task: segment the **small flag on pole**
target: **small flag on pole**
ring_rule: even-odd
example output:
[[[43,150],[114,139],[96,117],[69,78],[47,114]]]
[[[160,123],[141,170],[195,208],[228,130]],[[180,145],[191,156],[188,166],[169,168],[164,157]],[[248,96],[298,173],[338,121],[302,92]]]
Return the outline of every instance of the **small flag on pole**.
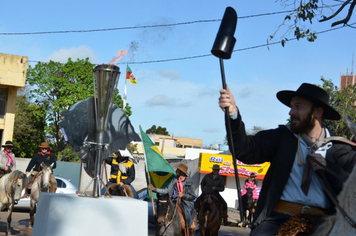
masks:
[[[136,85],[137,83],[136,79],[129,66],[127,65],[126,79],[132,84]]]

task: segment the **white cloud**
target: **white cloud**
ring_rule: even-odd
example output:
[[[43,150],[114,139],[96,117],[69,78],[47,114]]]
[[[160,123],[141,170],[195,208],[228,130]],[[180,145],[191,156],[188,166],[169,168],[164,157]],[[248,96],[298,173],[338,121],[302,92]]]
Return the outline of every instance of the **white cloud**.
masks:
[[[82,45],[78,47],[72,47],[68,49],[63,48],[59,50],[54,52],[49,56],[47,57],[45,61],[50,61],[48,60],[57,61],[64,63],[68,61],[68,58],[71,58],[74,62],[78,59],[84,59],[88,57],[89,57],[91,63],[98,63],[98,59],[96,55],[95,55],[90,47],[85,45]]]
[[[179,75],[178,71],[170,69],[171,70],[158,70],[157,74],[163,78],[166,78],[174,80],[180,79],[180,73]]]

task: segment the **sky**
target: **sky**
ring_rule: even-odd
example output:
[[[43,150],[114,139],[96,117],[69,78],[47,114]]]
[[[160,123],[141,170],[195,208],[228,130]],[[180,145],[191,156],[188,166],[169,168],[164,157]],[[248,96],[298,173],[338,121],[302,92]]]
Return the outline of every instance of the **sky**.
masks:
[[[216,1],[208,0],[203,1],[187,0],[174,1],[170,0],[92,1],[9,1],[0,0],[2,11],[0,18],[0,53],[27,56],[31,67],[39,62],[58,61],[63,63],[67,62],[69,57],[73,60],[89,57],[90,62],[98,65],[109,62],[121,50],[129,51],[118,63],[121,73],[118,86],[121,95],[123,95],[125,83],[126,65],[129,65],[137,80],[137,84],[133,85],[127,82],[127,100],[132,109],[131,122],[138,134],[140,124],[143,130],[148,130],[153,125],[165,127],[171,136],[202,139],[205,147],[215,147],[219,144],[223,144],[226,136],[223,111],[218,107],[219,91],[222,87],[222,83],[219,59],[210,53],[225,10],[229,6],[235,9],[238,19],[235,35],[236,41],[231,58],[223,61],[226,82],[234,95],[243,120],[248,131],[256,125],[264,129],[274,128],[287,122],[289,109],[277,100],[276,93],[282,90],[295,90],[304,82],[321,85],[321,76],[339,86],[340,74],[352,73],[353,65],[353,55],[356,50],[356,29],[351,27],[331,27],[333,20],[321,23],[316,20],[306,26],[319,33],[315,42],[308,42],[304,39],[288,41],[283,48],[279,42],[283,38],[294,39],[293,33],[288,34],[288,26],[279,27],[287,13],[271,14],[278,12],[292,10],[294,5],[282,5],[280,1],[270,0],[251,0],[247,1],[225,0]],[[271,45],[266,46],[268,38],[277,31]],[[344,10],[336,20],[340,20],[346,16],[348,10]],[[336,1],[325,0],[324,4],[340,4]],[[330,15],[331,11],[325,7],[323,14]],[[356,18],[354,15],[348,23],[355,23]],[[59,31],[67,31],[67,33],[47,33]],[[31,33],[29,34],[8,34],[10,33]]]

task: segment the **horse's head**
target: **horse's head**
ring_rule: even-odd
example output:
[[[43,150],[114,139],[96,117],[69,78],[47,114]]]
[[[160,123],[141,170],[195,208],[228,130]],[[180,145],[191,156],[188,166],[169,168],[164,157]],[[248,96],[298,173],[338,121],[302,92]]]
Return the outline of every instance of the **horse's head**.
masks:
[[[157,208],[157,224],[160,225],[164,225],[164,222],[165,220],[168,216],[169,211],[172,206],[172,202],[169,196],[169,194],[157,194],[157,198],[158,198],[156,202]]]
[[[52,168],[54,164],[53,162],[51,165],[46,165],[46,164],[42,162],[40,166],[41,166],[42,170],[41,171],[41,191],[46,192],[50,191],[49,190],[50,184],[50,177],[52,173]]]
[[[17,201],[21,198],[22,194],[22,190],[27,186],[28,182],[28,180],[26,176],[23,172],[16,170],[10,174],[9,173],[9,178],[8,185],[10,189],[11,187],[11,193],[13,194],[15,202],[16,201]]]

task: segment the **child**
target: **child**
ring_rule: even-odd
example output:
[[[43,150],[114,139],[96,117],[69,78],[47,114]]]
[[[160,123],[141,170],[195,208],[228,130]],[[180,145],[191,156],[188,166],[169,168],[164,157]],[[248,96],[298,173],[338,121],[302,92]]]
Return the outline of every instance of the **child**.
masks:
[[[254,180],[255,174],[251,174],[248,179],[245,183],[244,188],[244,190],[242,190],[241,195],[242,196],[246,194],[247,192],[247,188],[251,188],[253,191],[253,199],[256,200],[257,200],[259,196],[256,191],[256,185]]]

